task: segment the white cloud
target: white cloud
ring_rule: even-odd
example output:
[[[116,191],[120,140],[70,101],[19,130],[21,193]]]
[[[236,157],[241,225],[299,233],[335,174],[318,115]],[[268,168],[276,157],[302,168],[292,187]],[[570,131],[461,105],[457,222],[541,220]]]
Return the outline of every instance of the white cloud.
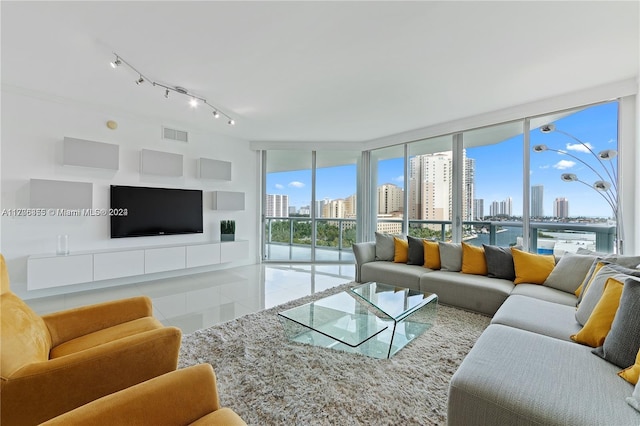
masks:
[[[567,160],[561,160],[552,167],[559,170],[563,170],[571,168],[577,164],[573,161]]]
[[[587,141],[584,145],[578,143],[574,144],[568,143],[567,142],[566,149],[570,151],[575,151],[585,153],[589,153],[589,149],[590,149],[593,150],[593,146],[588,142]],[[589,148],[588,150],[587,147]]]
[[[274,185],[276,189],[284,189],[284,185],[280,184],[276,184]]]
[[[538,168],[542,169],[549,169],[551,166],[547,164],[548,165],[543,165]]]
[[[399,176],[398,176],[394,178],[393,177],[393,181],[398,182],[402,182],[400,183],[404,182],[404,177],[405,176],[401,175]]]
[[[289,187],[297,188],[301,188],[305,187],[305,184],[301,182],[297,181],[293,181],[288,184]]]
[[[609,144],[616,143],[616,140],[614,139],[609,139],[607,143]]]

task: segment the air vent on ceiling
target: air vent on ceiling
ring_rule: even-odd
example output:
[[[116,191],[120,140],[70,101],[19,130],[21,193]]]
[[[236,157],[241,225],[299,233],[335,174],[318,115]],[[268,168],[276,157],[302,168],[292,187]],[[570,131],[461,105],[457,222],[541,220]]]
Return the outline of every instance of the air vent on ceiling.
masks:
[[[180,130],[163,127],[163,138],[187,143],[188,141],[188,133],[189,132]]]

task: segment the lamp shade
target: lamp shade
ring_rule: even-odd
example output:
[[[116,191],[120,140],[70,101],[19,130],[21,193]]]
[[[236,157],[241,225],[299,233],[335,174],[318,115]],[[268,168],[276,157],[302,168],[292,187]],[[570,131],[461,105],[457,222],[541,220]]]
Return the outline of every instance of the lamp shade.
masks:
[[[565,181],[566,182],[571,182],[578,181],[578,179],[577,175],[570,173],[565,173],[561,175],[561,180]]]

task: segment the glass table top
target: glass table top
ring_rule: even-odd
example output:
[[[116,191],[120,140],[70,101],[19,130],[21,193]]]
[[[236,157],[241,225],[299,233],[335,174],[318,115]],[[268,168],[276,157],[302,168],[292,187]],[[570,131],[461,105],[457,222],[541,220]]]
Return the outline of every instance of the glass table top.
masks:
[[[415,290],[374,282],[369,282],[350,289],[351,291],[396,321],[399,321],[437,298],[437,295],[429,293],[424,293]]]
[[[363,304],[346,292],[342,292],[314,302],[281,312],[278,315],[331,338],[352,347],[356,347],[377,335],[388,328],[388,323],[369,312]]]

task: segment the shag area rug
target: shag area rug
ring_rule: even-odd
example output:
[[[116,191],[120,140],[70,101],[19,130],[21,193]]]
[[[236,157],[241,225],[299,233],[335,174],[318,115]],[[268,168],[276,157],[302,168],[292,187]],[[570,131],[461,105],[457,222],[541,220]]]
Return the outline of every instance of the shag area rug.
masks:
[[[437,320],[434,326],[397,353],[394,357],[385,360],[292,342],[285,338],[277,313],[347,289],[355,284],[349,283],[331,289],[183,336],[178,368],[203,363],[211,363],[216,373],[221,404],[234,409],[249,425],[440,425],[446,423],[448,385],[451,377],[476,340],[489,323],[489,317],[443,305],[438,306]]]

